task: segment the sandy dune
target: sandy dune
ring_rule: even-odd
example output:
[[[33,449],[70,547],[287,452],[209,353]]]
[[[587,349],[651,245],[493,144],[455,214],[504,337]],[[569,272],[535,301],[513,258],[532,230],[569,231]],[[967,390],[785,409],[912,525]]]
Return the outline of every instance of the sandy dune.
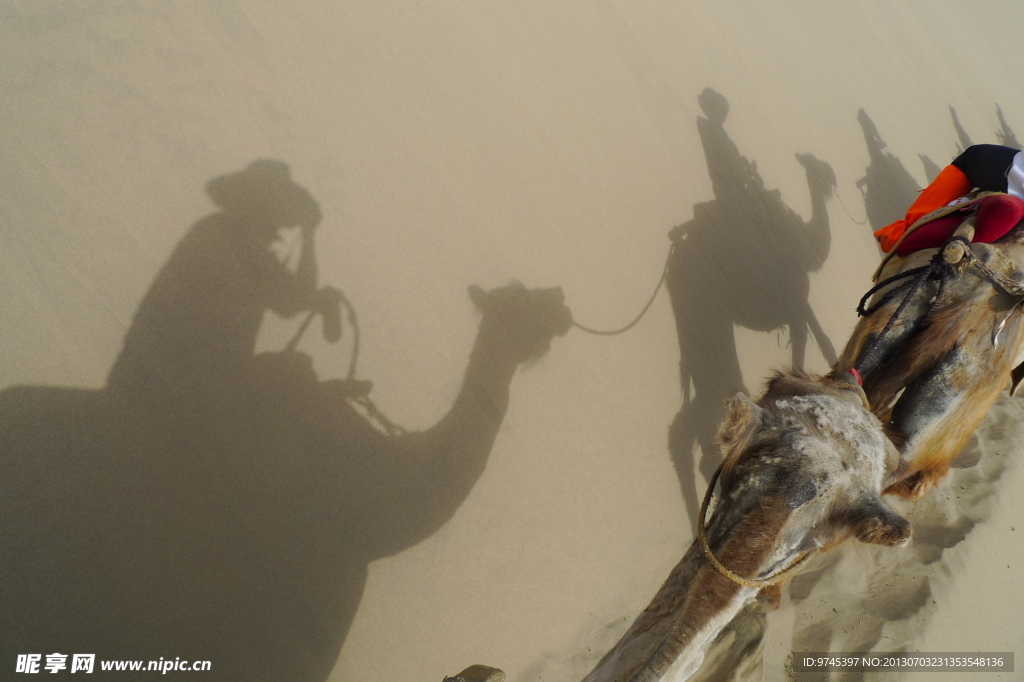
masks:
[[[0,0],[0,291],[0,385],[103,391],[137,309],[182,239],[217,209],[203,187],[262,158],[284,162],[324,216],[315,236],[318,283],[342,289],[359,315],[358,378],[373,381],[372,400],[391,421],[409,430],[425,429],[447,412],[459,391],[479,320],[466,287],[561,286],[576,321],[606,330],[624,324],[642,307],[662,272],[675,225],[686,235],[676,252],[692,275],[669,283],[641,322],[626,334],[604,338],[574,330],[514,376],[507,413],[473,492],[430,537],[377,552],[363,578],[316,574],[281,611],[282,644],[308,645],[289,609],[328,610],[327,597],[351,600],[355,619],[316,630],[324,645],[310,648],[309,679],[352,680],[438,680],[475,662],[501,667],[513,682],[579,680],[619,637],[690,543],[698,496],[718,456],[707,445],[723,397],[758,386],[770,368],[794,362],[823,371],[855,323],[854,307],[879,259],[870,231],[898,217],[917,190],[970,141],[1013,143],[1024,130],[1024,65],[1013,50],[1024,30],[1020,3],[827,1],[759,2],[285,2],[94,0]],[[762,679],[782,681],[791,650],[1024,651],[1019,609],[1024,605],[1022,467],[1024,407],[1009,398],[999,403],[952,475],[909,513],[919,533],[902,551],[848,547],[801,575],[770,622]],[[316,320],[299,342],[321,381],[346,377],[355,339],[349,321],[337,345],[324,341]],[[206,508],[255,519],[229,503],[238,479],[224,473],[188,497],[196,520]],[[266,313],[255,350],[281,351],[305,318]],[[194,466],[224,472],[244,469],[245,448],[219,447],[224,469],[181,442],[162,453],[194,452]],[[284,390],[275,424],[301,423],[302,413]],[[188,622],[159,657],[189,656]],[[288,546],[297,567],[319,555],[299,539]],[[298,236],[288,231],[276,247],[283,257],[295,254]],[[248,548],[252,582],[262,584],[260,551]],[[189,540],[187,523],[167,537],[166,552]],[[70,406],[48,402],[58,432]],[[125,506],[150,504],[142,489],[132,489]],[[389,484],[381,479],[360,492],[373,499]],[[223,646],[253,647],[222,632]],[[205,586],[231,585],[230,570]],[[99,477],[87,456],[75,465]],[[72,445],[97,433],[87,424]],[[233,395],[214,405],[230,413]]]

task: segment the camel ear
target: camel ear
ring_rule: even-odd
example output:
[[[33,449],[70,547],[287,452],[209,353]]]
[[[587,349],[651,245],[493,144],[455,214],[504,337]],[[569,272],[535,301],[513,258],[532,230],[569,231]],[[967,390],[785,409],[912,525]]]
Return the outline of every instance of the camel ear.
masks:
[[[487,296],[486,292],[480,287],[476,285],[471,285],[468,289],[468,293],[472,301],[478,308],[483,309]]]
[[[857,499],[845,515],[845,520],[856,537],[862,542],[886,546],[903,546],[909,542],[912,532],[909,521],[893,511],[876,495],[866,494]]]
[[[726,413],[719,427],[715,440],[719,446],[724,459],[728,460],[732,457],[746,448],[753,439],[761,422],[763,410],[743,393],[738,393],[725,403]]]

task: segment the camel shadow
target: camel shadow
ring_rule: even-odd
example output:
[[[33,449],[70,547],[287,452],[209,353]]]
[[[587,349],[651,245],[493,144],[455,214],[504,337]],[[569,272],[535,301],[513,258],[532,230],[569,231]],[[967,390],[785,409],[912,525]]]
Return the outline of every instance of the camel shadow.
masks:
[[[0,393],[0,607],[0,661],[13,667],[18,653],[94,653],[98,659],[154,660],[168,657],[211,662],[210,680],[323,681],[329,676],[359,605],[370,561],[395,554],[429,537],[450,519],[481,476],[509,403],[509,386],[518,366],[546,353],[554,336],[566,334],[571,322],[559,289],[528,290],[518,283],[488,292],[472,287],[469,294],[482,316],[461,391],[448,415],[423,432],[403,432],[379,417],[368,398],[369,383],[352,380],[319,381],[308,356],[295,350],[253,355],[259,322],[266,309],[287,317],[321,314],[329,341],[340,336],[339,291],[317,286],[312,233],[321,216],[313,198],[290,179],[286,165],[259,160],[242,171],[210,181],[206,188],[221,211],[199,221],[181,241],[142,301],[104,390],[29,386],[9,388]],[[271,252],[280,230],[300,229],[301,251],[282,258]]]
[[[707,480],[717,465],[717,451],[711,439],[722,417],[724,402],[738,391],[747,392],[741,373],[733,325],[764,332],[788,328],[792,350],[792,366],[802,369],[809,333],[829,363],[836,362],[836,352],[809,305],[809,273],[818,270],[828,256],[831,238],[826,203],[835,187],[835,177],[829,165],[808,154],[797,154],[797,160],[805,169],[812,202],[812,217],[805,221],[783,202],[779,190],[767,190],[754,162],[744,158],[724,127],[729,105],[724,96],[708,88],[697,99],[705,115],[696,119],[715,199],[694,206],[694,219],[672,230],[673,248],[665,278],[675,317],[680,349],[680,380],[684,401],[669,430],[669,447],[691,523],[695,523],[700,498],[695,483],[695,445],[701,447],[700,470]]]

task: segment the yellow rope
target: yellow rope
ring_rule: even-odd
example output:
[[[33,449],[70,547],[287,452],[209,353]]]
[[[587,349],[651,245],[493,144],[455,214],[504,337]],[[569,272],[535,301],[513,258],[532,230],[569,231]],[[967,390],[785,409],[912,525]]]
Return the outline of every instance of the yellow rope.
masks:
[[[697,527],[697,538],[701,548],[706,557],[716,570],[729,580],[742,586],[754,589],[760,589],[772,586],[780,582],[792,573],[812,556],[814,552],[806,552],[791,565],[763,579],[748,579],[734,573],[724,566],[715,556],[708,544],[705,534],[705,520],[708,507],[716,484],[722,469],[721,464],[713,475],[706,491],[700,511]]]

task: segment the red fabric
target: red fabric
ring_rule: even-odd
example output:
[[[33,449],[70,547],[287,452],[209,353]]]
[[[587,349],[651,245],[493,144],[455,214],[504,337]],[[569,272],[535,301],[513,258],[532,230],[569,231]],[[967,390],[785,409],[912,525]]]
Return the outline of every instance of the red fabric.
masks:
[[[990,243],[1000,238],[1006,234],[1024,218],[1024,201],[1011,195],[997,195],[984,198],[980,203],[976,224],[976,232],[973,241],[980,243]]]
[[[897,256],[904,257],[919,250],[940,246],[949,238],[966,217],[959,212],[939,218],[920,227],[904,239],[896,249]]]
[[[955,166],[950,165],[945,167],[930,185],[923,190],[908,210],[905,217],[875,232],[875,236],[880,242],[881,248],[886,252],[890,251],[909,226],[925,215],[968,193],[973,187],[964,172]]]
[[[973,241],[979,243],[990,243],[1002,237],[1024,218],[1024,201],[1010,195],[996,195],[987,197],[980,201],[976,221],[976,231]],[[906,237],[897,249],[897,256],[904,257],[918,250],[940,246],[950,237],[966,216],[959,211],[923,225]]]

